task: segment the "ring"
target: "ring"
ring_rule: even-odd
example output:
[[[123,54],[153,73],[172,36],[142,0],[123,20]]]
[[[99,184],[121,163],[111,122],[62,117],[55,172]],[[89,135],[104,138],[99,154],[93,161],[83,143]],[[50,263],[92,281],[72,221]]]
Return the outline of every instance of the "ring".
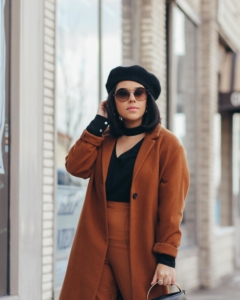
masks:
[[[158,282],[162,282],[164,280],[158,280]]]

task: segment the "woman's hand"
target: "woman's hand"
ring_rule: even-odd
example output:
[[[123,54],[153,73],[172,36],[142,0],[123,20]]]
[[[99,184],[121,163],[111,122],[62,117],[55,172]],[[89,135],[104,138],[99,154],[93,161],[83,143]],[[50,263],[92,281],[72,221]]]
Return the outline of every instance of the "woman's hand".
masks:
[[[103,101],[102,101],[99,106],[98,109],[97,114],[101,115],[102,116],[107,118],[108,117],[107,114],[106,106],[107,100]]]
[[[163,264],[157,264],[157,265],[153,279],[151,283],[151,285],[155,284],[158,280],[158,284],[161,285],[171,285],[175,283],[175,279],[176,275],[175,268],[173,268]]]

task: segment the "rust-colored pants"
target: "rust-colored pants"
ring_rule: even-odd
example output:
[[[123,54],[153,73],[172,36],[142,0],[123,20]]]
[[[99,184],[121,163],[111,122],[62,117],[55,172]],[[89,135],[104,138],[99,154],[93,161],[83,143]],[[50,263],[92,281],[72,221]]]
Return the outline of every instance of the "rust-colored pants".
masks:
[[[120,289],[122,296],[124,300],[132,300],[132,291],[130,274],[129,253],[129,211],[130,205],[129,203],[121,202],[107,201],[108,225],[109,240],[109,244],[106,257],[98,290],[96,297],[96,300],[116,300],[118,289]]]

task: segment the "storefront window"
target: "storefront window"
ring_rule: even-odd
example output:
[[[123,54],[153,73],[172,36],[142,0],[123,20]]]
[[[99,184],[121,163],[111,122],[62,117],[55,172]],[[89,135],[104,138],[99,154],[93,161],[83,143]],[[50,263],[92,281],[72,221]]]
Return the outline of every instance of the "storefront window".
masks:
[[[57,40],[56,55],[57,80],[56,84],[57,114],[57,150],[56,155],[58,180],[57,184],[56,205],[56,242],[55,265],[55,289],[61,287],[64,277],[72,244],[76,229],[85,194],[87,181],[69,175],[65,169],[65,158],[70,148],[80,136],[83,130],[94,117],[97,111],[98,103],[98,83],[99,85],[98,63],[98,0],[57,0]]]
[[[221,115],[217,112],[214,116],[214,135],[213,133],[214,139],[214,181],[216,193],[215,214],[215,224],[220,226],[221,222],[221,210],[220,212],[221,206],[220,196],[221,192],[220,190],[221,186],[221,170],[222,166],[221,157]]]
[[[111,69],[122,64],[122,13],[121,15],[122,7],[122,0],[102,0],[102,85],[103,83],[102,92],[102,100],[106,99],[107,93],[105,88],[105,84],[107,80],[108,75]]]
[[[8,224],[9,214],[9,124],[9,83],[8,79],[9,65],[9,39],[10,1],[0,0],[0,296],[8,294],[8,263],[9,241],[9,228]]]
[[[169,113],[170,123],[170,128],[177,136],[183,145],[186,151],[190,173],[191,186],[187,197],[182,228],[184,239],[182,245],[187,246],[195,244],[196,228],[196,217],[195,213],[196,209],[196,153],[196,114],[196,97],[197,93],[196,86],[197,75],[196,56],[197,51],[196,38],[196,27],[186,15],[175,5],[172,12],[173,14],[173,29],[170,53],[170,58],[172,62],[172,66],[170,82],[171,95],[170,102],[170,109]]]

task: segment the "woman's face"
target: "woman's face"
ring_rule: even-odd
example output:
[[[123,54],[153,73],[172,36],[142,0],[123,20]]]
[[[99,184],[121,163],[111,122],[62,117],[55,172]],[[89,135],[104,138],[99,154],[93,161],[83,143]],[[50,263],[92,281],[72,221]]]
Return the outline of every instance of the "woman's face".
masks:
[[[130,94],[129,98],[127,101],[123,102],[118,101],[116,96],[114,97],[115,99],[115,103],[118,113],[123,119],[124,125],[127,127],[135,127],[141,125],[143,116],[145,114],[146,110],[147,97],[146,96],[146,100],[140,101],[136,100],[134,95],[134,91],[138,88],[143,88],[145,87],[141,84],[137,82],[133,81],[122,81],[118,83],[116,87],[115,93],[115,95],[118,90],[123,88],[128,90]]]

